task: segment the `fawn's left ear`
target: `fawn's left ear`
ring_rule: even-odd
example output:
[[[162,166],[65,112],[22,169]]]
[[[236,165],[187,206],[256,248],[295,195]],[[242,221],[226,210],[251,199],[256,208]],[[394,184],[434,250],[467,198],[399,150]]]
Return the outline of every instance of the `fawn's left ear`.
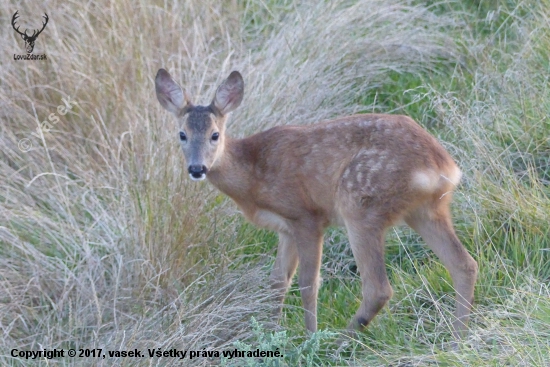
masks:
[[[226,80],[224,80],[217,90],[211,105],[214,109],[222,115],[225,115],[234,110],[239,106],[242,101],[244,93],[244,82],[241,74],[237,71],[233,71]]]
[[[187,93],[174,81],[166,70],[162,68],[158,70],[155,81],[156,96],[162,106],[174,115],[178,116],[184,108],[191,104],[190,99]]]

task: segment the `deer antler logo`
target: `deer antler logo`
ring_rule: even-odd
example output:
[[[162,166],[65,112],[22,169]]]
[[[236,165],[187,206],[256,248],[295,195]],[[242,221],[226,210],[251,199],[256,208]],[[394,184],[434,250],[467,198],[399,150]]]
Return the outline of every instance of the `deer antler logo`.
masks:
[[[26,50],[28,54],[32,53],[34,48],[35,42],[37,38],[47,25],[49,18],[47,13],[42,17],[46,19],[41,30],[34,30],[32,35],[27,34],[28,29],[27,28],[23,34],[19,29],[19,26],[16,27],[16,20],[19,16],[17,10],[12,17],[12,25],[16,32],[20,34],[22,38],[25,42]]]

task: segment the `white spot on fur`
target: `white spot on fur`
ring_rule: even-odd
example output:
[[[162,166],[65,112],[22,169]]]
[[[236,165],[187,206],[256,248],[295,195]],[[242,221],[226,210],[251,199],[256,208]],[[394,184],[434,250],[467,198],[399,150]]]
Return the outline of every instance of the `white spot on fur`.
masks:
[[[386,170],[390,172],[398,171],[397,170],[397,161],[394,159],[390,159],[389,159],[387,164],[386,162]]]
[[[386,125],[385,121],[381,120],[378,120],[376,123],[377,130],[378,129],[383,131],[385,129]]]
[[[382,168],[382,163],[381,161],[377,161],[376,163],[371,169],[372,172],[375,172],[381,169],[379,168]]]
[[[364,186],[368,189],[372,188],[371,187],[371,178],[369,177],[368,176],[366,182]]]
[[[373,148],[374,149],[362,150],[361,150],[359,154],[361,155],[370,156],[374,155],[378,155],[379,151],[378,150]]]
[[[344,172],[343,177],[343,179],[347,179],[350,173],[350,169],[348,166]]]

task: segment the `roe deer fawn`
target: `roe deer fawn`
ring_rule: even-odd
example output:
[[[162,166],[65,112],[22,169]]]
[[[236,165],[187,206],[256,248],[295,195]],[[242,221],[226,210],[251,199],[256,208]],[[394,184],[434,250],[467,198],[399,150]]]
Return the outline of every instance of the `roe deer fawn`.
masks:
[[[386,273],[384,258],[384,236],[387,228],[402,220],[419,233],[449,271],[456,291],[456,319],[453,323],[453,334],[459,338],[466,330],[472,303],[477,272],[477,264],[458,239],[453,228],[449,207],[453,190],[460,180],[461,172],[445,149],[413,120],[405,116],[378,114],[354,115],[308,126],[279,126],[243,139],[233,139],[224,134],[228,114],[240,105],[244,92],[244,82],[239,72],[235,71],[219,86],[209,106],[193,105],[187,93],[174,81],[166,70],[160,68],[155,79],[156,94],[161,105],[175,115],[180,125],[179,137],[191,180],[201,180],[208,178],[211,183],[234,200],[249,221],[279,233],[277,257],[270,278],[277,295],[280,315],[284,298],[299,262],[300,268],[298,278],[307,329],[313,333],[317,328],[317,298],[324,229],[330,225],[344,225],[347,230],[351,247],[362,281],[362,302],[348,328],[360,330],[367,325],[391,297],[393,292]]]

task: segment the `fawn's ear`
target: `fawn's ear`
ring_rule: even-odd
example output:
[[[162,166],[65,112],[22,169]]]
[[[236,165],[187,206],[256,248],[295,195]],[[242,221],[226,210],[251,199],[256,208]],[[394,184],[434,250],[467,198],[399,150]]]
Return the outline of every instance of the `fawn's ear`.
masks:
[[[190,99],[187,93],[174,81],[166,70],[162,68],[158,70],[155,81],[156,96],[161,105],[170,112],[175,115],[179,115],[183,108],[191,104]]]
[[[233,71],[226,80],[224,80],[217,90],[211,105],[218,112],[222,115],[225,115],[237,108],[242,101],[244,93],[244,82],[241,74],[237,71]]]

